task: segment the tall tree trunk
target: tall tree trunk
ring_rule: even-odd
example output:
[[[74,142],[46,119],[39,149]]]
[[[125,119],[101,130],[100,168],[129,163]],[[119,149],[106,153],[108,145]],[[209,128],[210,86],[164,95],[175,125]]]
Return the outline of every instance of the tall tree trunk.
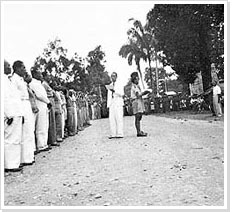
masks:
[[[149,59],[149,69],[151,84],[151,88],[154,95],[155,90],[154,92],[154,86],[152,74],[151,62]]]
[[[100,101],[102,101],[102,96],[101,87],[99,83],[98,87],[99,85],[99,91]]]
[[[207,24],[202,21],[204,20],[201,20],[200,23],[199,37],[200,49],[200,58],[201,70],[203,85],[203,89],[204,91],[207,90],[210,85],[211,81],[211,66],[210,53],[208,47],[208,43],[210,39],[209,40],[209,35],[207,31],[207,27],[204,25]]]
[[[156,66],[156,71],[155,69],[156,73],[156,95],[160,94],[159,93],[159,84],[158,80],[159,80],[158,74],[158,70],[157,57],[155,58]]]
[[[137,67],[140,77],[143,89],[145,89],[145,86],[144,86],[142,73],[140,67],[140,66],[137,62]]]

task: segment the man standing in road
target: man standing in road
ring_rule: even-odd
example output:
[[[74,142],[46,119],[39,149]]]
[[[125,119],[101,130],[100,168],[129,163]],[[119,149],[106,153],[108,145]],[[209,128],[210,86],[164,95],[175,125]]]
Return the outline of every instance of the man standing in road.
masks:
[[[107,106],[109,109],[109,119],[111,135],[110,134],[109,139],[116,138],[123,138],[123,102],[123,87],[121,86],[120,85],[117,80],[117,73],[115,72],[114,71],[111,75],[112,84],[106,86],[107,90],[108,90],[107,97]]]
[[[221,94],[221,89],[218,84],[217,81],[213,81],[212,83],[213,89],[213,105],[216,116],[220,117],[222,116],[222,112],[220,103],[219,99]]]

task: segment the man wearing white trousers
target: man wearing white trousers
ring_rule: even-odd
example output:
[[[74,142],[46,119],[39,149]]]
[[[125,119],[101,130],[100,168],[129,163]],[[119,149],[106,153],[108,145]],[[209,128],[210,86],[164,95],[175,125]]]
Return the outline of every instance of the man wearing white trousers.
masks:
[[[123,98],[124,93],[123,90],[123,86],[120,85],[117,80],[117,73],[115,72],[114,71],[111,75],[112,84],[106,86],[106,87],[108,91],[107,96],[107,106],[109,109],[109,119],[111,135],[110,134],[109,139],[116,138],[123,138],[124,134],[123,133],[123,103],[124,105]]]
[[[46,151],[52,148],[47,146],[49,122],[48,115],[49,110],[47,109],[52,106],[49,99],[47,98],[47,94],[45,89],[42,84],[43,78],[42,73],[38,70],[32,70],[31,74],[33,78],[31,83],[29,85],[31,89],[35,92],[36,98],[36,103],[39,110],[35,117],[35,131],[36,141],[37,151]]]
[[[26,73],[26,70],[23,62],[21,61],[15,61],[13,65],[13,74],[11,78],[12,83],[14,84],[20,93],[20,97],[22,102],[23,108],[23,112],[24,120],[22,138],[22,144],[21,163],[24,165],[32,165],[34,162],[35,137],[34,132],[34,115],[32,111],[27,85],[23,78]]]
[[[9,79],[9,75],[11,74],[11,70],[10,65],[7,61],[4,61],[4,165],[5,171],[10,172],[14,172],[21,171],[23,167],[20,167],[21,159],[21,149],[23,118],[23,109],[19,91],[16,88]]]

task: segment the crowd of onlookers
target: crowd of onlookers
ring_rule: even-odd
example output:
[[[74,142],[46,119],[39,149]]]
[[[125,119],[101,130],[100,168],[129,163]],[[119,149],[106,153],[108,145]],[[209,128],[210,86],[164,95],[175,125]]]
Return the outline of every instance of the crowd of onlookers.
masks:
[[[105,105],[102,101],[100,102],[97,96],[94,96],[59,85],[53,80],[47,72],[42,72],[33,68],[30,72],[27,72],[23,62],[19,61],[14,62],[12,66],[6,61],[4,61],[4,166],[6,172],[12,172],[21,171],[24,166],[28,166],[35,163],[35,156],[43,151],[48,151],[54,147],[58,147],[63,140],[69,136],[73,136],[86,127],[91,125],[89,119],[98,119],[105,115],[105,111],[101,111],[101,104]]]
[[[199,95],[196,94],[192,95],[184,94],[180,93],[173,95],[168,95],[164,94],[158,97],[155,97],[154,100],[150,97],[144,99],[146,112],[147,114],[152,113],[164,113],[172,111],[182,111],[186,110],[191,111],[196,113],[200,113],[204,111],[209,111],[213,114],[212,115],[216,116],[216,113],[214,109],[213,96],[212,86],[210,89],[209,89],[205,92]],[[132,115],[132,104],[130,98],[126,98],[125,103],[124,110],[124,114],[127,115]],[[220,99],[218,101],[221,107],[222,112],[224,112],[224,95],[225,94],[221,93],[218,98]]]

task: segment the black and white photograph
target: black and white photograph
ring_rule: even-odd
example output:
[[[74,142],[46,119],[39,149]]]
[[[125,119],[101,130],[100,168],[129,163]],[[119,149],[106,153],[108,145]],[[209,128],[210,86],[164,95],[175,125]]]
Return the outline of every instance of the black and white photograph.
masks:
[[[228,111],[227,90],[228,71],[227,44],[227,1],[7,1],[1,0],[1,7],[1,144],[1,170],[2,175],[1,208],[8,209],[144,209],[228,209],[228,142],[227,115]]]

